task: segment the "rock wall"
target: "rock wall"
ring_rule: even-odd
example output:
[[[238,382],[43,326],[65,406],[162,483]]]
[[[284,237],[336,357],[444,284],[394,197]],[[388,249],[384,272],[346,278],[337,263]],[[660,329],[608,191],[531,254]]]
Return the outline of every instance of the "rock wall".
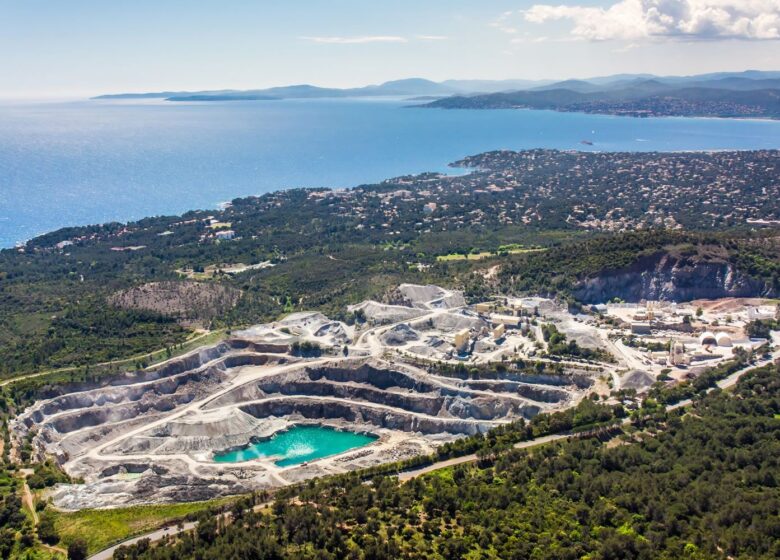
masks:
[[[484,433],[496,425],[491,422],[471,421],[460,419],[436,418],[403,413],[399,411],[365,406],[360,403],[343,403],[339,402],[311,400],[304,398],[286,398],[278,400],[268,400],[257,403],[252,403],[242,406],[240,409],[258,418],[300,416],[309,419],[340,419],[355,423],[366,423],[382,428],[427,434],[446,433],[472,435],[478,433]]]
[[[714,299],[726,297],[775,297],[779,295],[764,283],[735,268],[731,263],[720,259],[708,259],[697,256],[675,256],[665,253],[642,257],[630,267],[603,273],[598,276],[581,281],[574,292],[575,298],[584,303],[603,303],[616,297],[628,302],[638,302],[642,300],[687,301],[698,299]]]
[[[246,365],[264,365],[272,361],[285,363],[287,359],[280,357],[290,349],[287,345],[257,343],[239,338],[232,338],[212,346],[203,348],[171,360],[159,366],[141,370],[127,371],[103,377],[95,381],[61,383],[41,390],[38,397],[42,399],[50,399],[62,395],[88,391],[99,388],[133,385],[173,377],[202,367],[210,362],[223,358],[224,368],[236,367]]]

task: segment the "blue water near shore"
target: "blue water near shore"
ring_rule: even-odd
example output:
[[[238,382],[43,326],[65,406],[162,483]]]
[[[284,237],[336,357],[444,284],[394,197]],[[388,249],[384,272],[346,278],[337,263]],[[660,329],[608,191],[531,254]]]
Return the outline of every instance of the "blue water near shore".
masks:
[[[7,104],[0,106],[0,248],[60,227],[136,219],[151,215],[176,214],[190,209],[211,208],[232,198],[292,187],[346,187],[409,173],[447,170],[447,164],[464,156],[494,149],[552,148],[609,151],[690,150],[780,148],[780,122],[749,120],[690,119],[679,118],[643,119],[536,111],[427,110],[404,108],[408,103],[397,100],[290,100],[282,101],[187,103],[94,101],[36,104]],[[582,140],[593,141],[593,146],[583,145]]]
[[[240,449],[220,454],[214,456],[214,462],[241,462],[264,457],[273,458],[276,465],[282,467],[300,464],[312,460],[337,454],[369,444],[376,440],[376,436],[337,430],[322,426],[294,426],[288,430],[275,434],[269,439],[254,443]]]

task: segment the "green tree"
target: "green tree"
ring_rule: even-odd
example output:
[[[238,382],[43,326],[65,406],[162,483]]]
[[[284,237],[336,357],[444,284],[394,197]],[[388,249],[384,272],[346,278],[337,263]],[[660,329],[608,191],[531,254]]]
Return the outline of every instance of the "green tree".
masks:
[[[53,545],[59,542],[60,537],[56,529],[53,515],[46,511],[40,518],[37,529],[40,540],[46,544]]]
[[[69,544],[68,549],[68,560],[86,560],[88,553],[88,548],[85,539],[77,538]]]

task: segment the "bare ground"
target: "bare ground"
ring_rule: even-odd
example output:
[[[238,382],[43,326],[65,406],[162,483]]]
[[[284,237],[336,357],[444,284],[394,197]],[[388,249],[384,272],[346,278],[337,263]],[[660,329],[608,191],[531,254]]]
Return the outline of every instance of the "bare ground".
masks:
[[[186,324],[193,325],[201,325],[207,323],[217,316],[223,314],[236,305],[241,295],[240,290],[216,283],[207,283],[188,281],[178,282],[153,282],[116,293],[109,297],[109,303],[121,308],[154,311],[166,316],[173,317]]]

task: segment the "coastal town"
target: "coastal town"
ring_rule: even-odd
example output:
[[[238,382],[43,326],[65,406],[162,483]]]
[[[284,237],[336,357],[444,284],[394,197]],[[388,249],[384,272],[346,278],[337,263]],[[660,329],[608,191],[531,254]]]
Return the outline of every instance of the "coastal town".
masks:
[[[330,218],[338,218],[337,228],[351,227],[366,231],[366,235],[405,239],[412,233],[426,233],[501,226],[568,227],[604,231],[621,231],[654,227],[679,228],[710,228],[739,225],[780,223],[780,154],[775,151],[693,153],[603,153],[534,150],[521,152],[490,152],[458,161],[452,166],[471,170],[469,174],[450,176],[431,174],[396,178],[376,186],[310,192],[306,204],[319,206],[311,212],[326,212]],[[256,199],[255,203],[266,210],[286,204],[287,193],[277,193],[276,197]]]
[[[398,177],[378,184],[339,189],[294,189],[234,200],[219,211],[190,212],[185,219],[158,219],[154,224],[110,225],[66,238],[43,236],[19,251],[72,250],[74,246],[116,240],[112,251],[138,251],[165,240],[165,244],[233,242],[240,239],[255,241],[277,232],[284,226],[303,236],[322,235],[338,243],[356,235],[369,242],[405,243],[421,236],[466,230],[474,234],[502,227],[531,229],[618,232],[655,228],[708,230],[726,227],[760,227],[780,224],[780,152],[775,150],[666,153],[531,150],[486,152],[451,164],[469,172],[451,175],[432,173]]]

